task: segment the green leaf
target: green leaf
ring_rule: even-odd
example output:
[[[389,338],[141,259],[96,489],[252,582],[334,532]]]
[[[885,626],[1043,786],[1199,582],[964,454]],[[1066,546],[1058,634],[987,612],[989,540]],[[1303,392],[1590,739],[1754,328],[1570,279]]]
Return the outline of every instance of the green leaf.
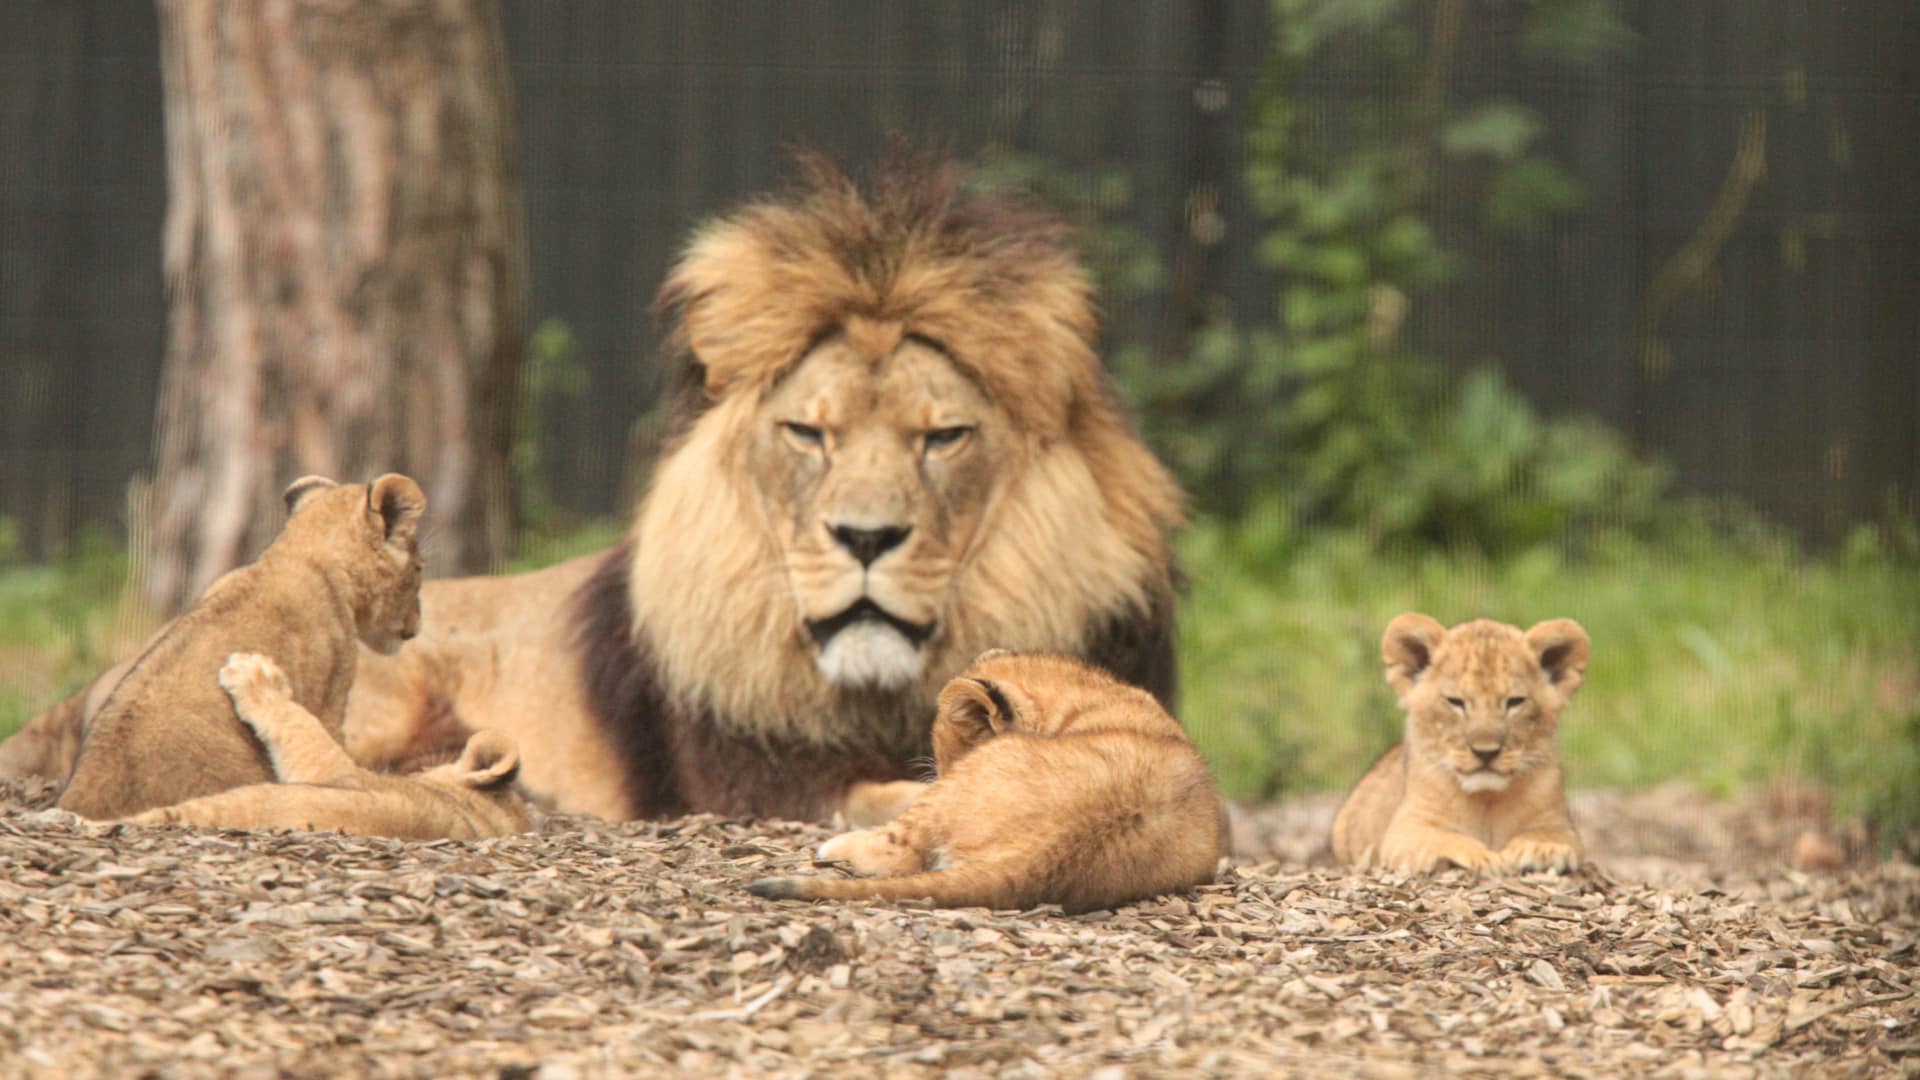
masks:
[[[1550,159],[1531,155],[1511,163],[1500,171],[1488,196],[1486,210],[1489,222],[1498,228],[1512,232],[1527,232],[1539,229],[1552,218],[1576,211],[1584,204],[1585,192],[1579,182]]]
[[[1562,63],[1588,63],[1625,51],[1637,41],[1637,34],[1618,18],[1613,0],[1533,0],[1533,11],[1521,34],[1521,50],[1529,58]]]
[[[1544,125],[1532,110],[1512,102],[1495,100],[1482,105],[1444,127],[1441,134],[1441,146],[1452,156],[1488,156],[1502,160],[1512,159],[1522,153],[1544,131]]]

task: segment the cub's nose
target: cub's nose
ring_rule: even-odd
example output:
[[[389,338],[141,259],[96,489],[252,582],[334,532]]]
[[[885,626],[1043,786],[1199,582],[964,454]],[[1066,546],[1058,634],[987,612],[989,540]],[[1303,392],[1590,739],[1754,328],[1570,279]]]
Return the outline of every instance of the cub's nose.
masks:
[[[844,525],[829,526],[829,531],[838,543],[849,551],[864,566],[870,565],[882,555],[904,543],[912,530],[907,526],[885,526],[877,528],[861,528]]]
[[[1477,745],[1471,747],[1473,753],[1479,760],[1483,766],[1491,765],[1494,760],[1500,754],[1502,747],[1498,743],[1488,747]]]

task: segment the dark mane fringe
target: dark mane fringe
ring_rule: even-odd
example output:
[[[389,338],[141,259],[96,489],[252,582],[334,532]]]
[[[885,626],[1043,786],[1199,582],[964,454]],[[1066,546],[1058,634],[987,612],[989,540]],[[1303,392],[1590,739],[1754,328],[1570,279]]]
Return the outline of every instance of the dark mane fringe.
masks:
[[[705,711],[677,712],[661,687],[656,663],[635,626],[630,594],[631,538],[613,547],[572,599],[587,705],[617,753],[632,816],[639,818],[675,816],[698,810],[809,820],[822,819],[837,809],[848,783],[905,778],[909,770],[885,751],[816,745],[726,734]]]
[[[635,817],[654,817],[684,813],[688,810],[675,782],[665,697],[657,681],[657,666],[636,635],[630,592],[632,541],[629,537],[613,547],[573,598],[584,689],[589,709],[613,743],[624,771],[631,812]]]

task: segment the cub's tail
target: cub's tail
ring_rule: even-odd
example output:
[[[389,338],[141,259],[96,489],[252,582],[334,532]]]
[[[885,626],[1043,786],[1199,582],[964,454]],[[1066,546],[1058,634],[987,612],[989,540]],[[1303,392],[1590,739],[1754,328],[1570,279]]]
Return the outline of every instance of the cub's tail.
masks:
[[[818,876],[760,878],[748,884],[747,889],[753,895],[771,899],[884,900],[892,901],[929,900],[938,907],[962,907],[977,906],[998,909],[1024,909],[1048,901],[1032,883],[1023,887],[1014,875],[990,867],[970,866],[895,877],[869,878],[842,878]]]

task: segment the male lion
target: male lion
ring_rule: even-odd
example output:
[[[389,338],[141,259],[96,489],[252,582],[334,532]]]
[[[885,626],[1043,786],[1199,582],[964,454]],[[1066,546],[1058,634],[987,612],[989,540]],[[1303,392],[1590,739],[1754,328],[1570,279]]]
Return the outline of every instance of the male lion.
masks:
[[[285,528],[254,563],[221,577],[181,616],[159,633],[110,689],[88,727],[57,805],[89,818],[114,818],[273,778],[265,750],[242,725],[215,678],[229,653],[258,652],[271,656],[288,673],[293,700],[316,716],[332,738],[339,737],[361,645],[390,654],[419,630],[421,569],[416,541],[426,499],[413,479],[390,473],[369,484],[342,485],[313,475],[293,482],[284,495],[290,514]]]
[[[769,898],[834,899],[931,899],[938,905],[1017,908],[1057,902],[1070,912],[1091,911],[1211,881],[1221,849],[1222,808],[1207,765],[1179,725],[1151,695],[1071,658],[993,650],[944,689],[932,733],[938,777],[892,824],[837,836],[819,849],[819,859],[848,861],[866,880],[827,877],[765,878],[749,884],[749,892]]]
[[[218,675],[238,714],[266,747],[276,782],[247,785],[121,819],[131,825],[189,825],[231,828],[286,828],[421,840],[493,838],[523,831],[529,826],[524,804],[512,787],[518,768],[517,750],[509,738],[494,731],[478,731],[468,741],[458,761],[404,777],[373,773],[358,766],[315,716],[295,702],[286,674],[268,657],[244,653],[231,656]]]
[[[1480,619],[1448,629],[1424,614],[1406,613],[1390,622],[1381,644],[1387,679],[1407,711],[1405,739],[1382,756],[1359,781],[1336,815],[1332,831],[1332,851],[1343,865],[1377,865],[1405,872],[1425,872],[1447,863],[1474,870],[1576,869],[1581,849],[1567,810],[1557,742],[1558,715],[1582,681],[1589,654],[1589,637],[1577,622],[1563,618],[1540,623],[1525,632],[1506,624]]]
[[[621,818],[701,811],[819,819],[843,810],[856,821],[884,820],[915,788],[891,786],[924,754],[939,688],[988,646],[1063,652],[1092,661],[1171,702],[1174,573],[1166,537],[1181,519],[1179,488],[1133,432],[1092,348],[1097,326],[1088,277],[1058,222],[1009,199],[968,189],[957,170],[920,165],[890,169],[866,191],[816,159],[788,197],[755,203],[698,231],[661,290],[679,379],[676,438],[659,462],[628,537],[612,550],[526,574],[427,583],[422,634],[391,661],[365,657],[348,711],[347,747],[364,764],[406,759],[464,725],[506,731],[521,747],[523,785],[561,809]]]

